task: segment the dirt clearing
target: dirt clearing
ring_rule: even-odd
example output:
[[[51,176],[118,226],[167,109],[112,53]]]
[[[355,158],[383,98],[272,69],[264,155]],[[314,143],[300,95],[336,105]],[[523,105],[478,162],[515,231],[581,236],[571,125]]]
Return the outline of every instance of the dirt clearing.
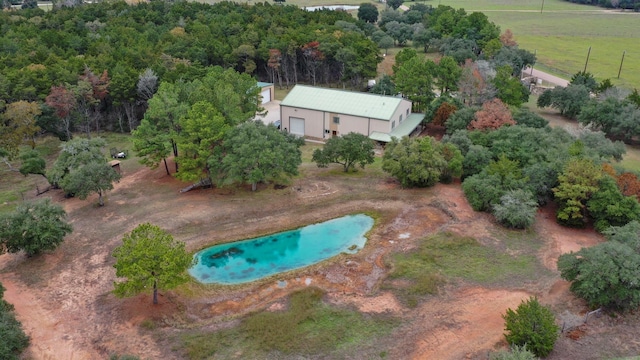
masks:
[[[0,281],[7,287],[6,299],[15,305],[18,317],[33,341],[25,356],[35,359],[99,359],[114,354],[131,354],[150,359],[181,359],[183,355],[173,351],[170,338],[184,329],[215,328],[240,315],[263,309],[280,309],[286,296],[295,290],[311,285],[327,290],[326,301],[341,306],[350,306],[371,314],[387,313],[402,319],[402,325],[377,346],[385,348],[390,359],[437,359],[484,358],[489,351],[504,346],[502,314],[530,295],[537,295],[554,310],[580,316],[587,308],[569,294],[567,285],[556,275],[553,281],[505,288],[484,288],[468,284],[448,285],[441,295],[428,298],[413,309],[403,306],[391,292],[379,290],[386,273],[385,256],[393,252],[410,251],[419,239],[441,231],[449,231],[478,239],[483,245],[496,243],[493,219],[487,214],[474,212],[464,198],[459,184],[439,185],[429,189],[401,189],[398,184],[383,176],[331,175],[330,169],[303,168],[304,176],[282,190],[265,185],[256,194],[243,189],[207,189],[178,194],[184,184],[166,176],[163,168],[151,170],[145,168],[129,171],[124,163],[124,178],[108,196],[107,206],[95,207],[95,200],[65,199],[57,192],[47,194],[67,209],[74,231],[55,252],[28,259],[20,254],[0,255]],[[159,225],[187,244],[188,251],[195,251],[209,245],[277,232],[357,212],[376,213],[376,224],[364,249],[355,255],[342,255],[317,265],[242,286],[227,287],[192,284],[172,292],[161,291],[160,306],[152,306],[150,293],[127,299],[118,299],[111,293],[115,276],[111,251],[120,244],[123,234],[144,221]],[[602,241],[592,230],[576,231],[559,227],[554,221],[551,208],[539,213],[535,230],[544,243],[537,257],[553,273],[558,254]],[[563,337],[550,358],[565,359],[567,354],[590,355],[577,346],[594,337],[616,335],[616,321],[602,317],[584,327],[578,341]],[[625,330],[638,332],[637,324],[627,320]],[[629,352],[640,347],[634,343],[625,345]]]

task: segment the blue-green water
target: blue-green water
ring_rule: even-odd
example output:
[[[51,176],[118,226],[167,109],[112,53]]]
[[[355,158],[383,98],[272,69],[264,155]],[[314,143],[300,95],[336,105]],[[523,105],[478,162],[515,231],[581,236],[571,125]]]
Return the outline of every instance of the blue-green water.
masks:
[[[198,263],[189,269],[189,273],[202,283],[238,284],[252,281],[276,274],[314,264],[342,253],[355,253],[363,247],[367,240],[364,236],[373,226],[374,220],[369,216],[362,214],[346,216],[321,223],[311,225],[298,229],[262,237],[214,246],[203,250],[193,255]]]

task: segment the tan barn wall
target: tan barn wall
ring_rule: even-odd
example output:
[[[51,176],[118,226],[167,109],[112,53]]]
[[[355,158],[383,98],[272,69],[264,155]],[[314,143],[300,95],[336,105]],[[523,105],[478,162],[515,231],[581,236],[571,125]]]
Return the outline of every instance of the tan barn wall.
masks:
[[[378,132],[387,133],[391,132],[391,121],[367,118],[350,115],[327,112],[309,109],[296,108],[287,106],[281,106],[281,128],[290,131],[290,117],[305,118],[305,136],[318,139],[329,139],[332,135],[332,130],[337,130],[337,135],[339,136],[354,132],[368,136],[373,132]],[[411,112],[411,104],[408,100],[403,100],[394,113],[393,118],[396,122],[397,127],[400,123],[400,115],[402,115],[403,122]],[[341,122],[337,125],[333,124],[333,116],[339,116]]]
[[[386,132],[390,132],[392,130],[391,125],[392,121],[395,121],[395,125],[396,127],[403,121],[411,114],[411,102],[407,100],[402,100],[400,104],[394,113],[391,119],[390,120],[389,130]],[[402,121],[400,121],[400,115],[402,115]]]
[[[346,135],[351,132],[362,134],[368,136],[369,134],[368,118],[364,118],[350,115],[340,114],[336,114],[340,117],[340,122],[337,126],[338,136]],[[332,122],[333,120],[331,117],[327,122]]]
[[[323,112],[315,110],[296,108],[285,106],[281,106],[281,129],[287,129],[288,132],[290,128],[290,117],[302,118],[305,119],[305,136],[308,136],[322,139],[324,130],[323,127]]]
[[[371,119],[370,126],[370,133],[367,135],[371,135],[372,132],[390,133],[391,129],[391,124],[389,121],[376,119]]]

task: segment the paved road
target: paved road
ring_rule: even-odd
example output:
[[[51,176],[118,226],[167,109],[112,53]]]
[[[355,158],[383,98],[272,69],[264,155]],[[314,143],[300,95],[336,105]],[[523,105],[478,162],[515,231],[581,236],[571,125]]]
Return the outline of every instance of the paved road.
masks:
[[[569,85],[569,81],[552,75],[542,71],[536,70],[534,66],[533,73],[530,67],[528,67],[522,72],[528,76],[533,76],[553,84],[559,86],[565,87]]]

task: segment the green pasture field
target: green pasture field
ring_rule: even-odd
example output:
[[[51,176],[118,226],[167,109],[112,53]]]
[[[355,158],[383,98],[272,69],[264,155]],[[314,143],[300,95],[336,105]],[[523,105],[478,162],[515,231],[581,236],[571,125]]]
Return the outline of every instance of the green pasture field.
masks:
[[[640,59],[640,14],[598,13],[548,13],[538,14],[514,13],[489,13],[489,17],[504,30],[508,28],[512,30],[515,38],[522,48],[535,51],[539,62],[547,69],[558,75],[567,78],[584,68],[588,53],[591,48],[587,70],[600,80],[610,78],[614,84],[629,88],[640,88],[640,75],[637,71],[637,64]],[[625,55],[620,80],[617,79],[623,52],[627,51]]]
[[[584,69],[589,47],[592,47],[587,69],[599,80],[610,78],[614,84],[628,88],[640,88],[640,74],[637,70],[637,65],[640,60],[640,13],[607,10],[595,7],[575,4],[559,0],[546,0],[541,14],[542,0],[440,0],[425,2],[434,5],[440,4],[464,9],[469,12],[482,11],[503,30],[511,29],[520,47],[536,53],[539,69],[567,79],[573,74]],[[617,78],[622,55],[626,51],[620,79]]]
[[[538,12],[542,9],[543,0],[431,0],[423,2],[433,6],[446,5],[455,8],[463,8],[468,11],[503,10],[513,11],[516,10],[521,11]],[[582,11],[596,10],[599,9],[595,7],[579,5],[565,1],[557,0],[544,0],[544,6],[543,11],[557,11],[561,10]],[[408,0],[405,5],[410,6],[413,2]]]

